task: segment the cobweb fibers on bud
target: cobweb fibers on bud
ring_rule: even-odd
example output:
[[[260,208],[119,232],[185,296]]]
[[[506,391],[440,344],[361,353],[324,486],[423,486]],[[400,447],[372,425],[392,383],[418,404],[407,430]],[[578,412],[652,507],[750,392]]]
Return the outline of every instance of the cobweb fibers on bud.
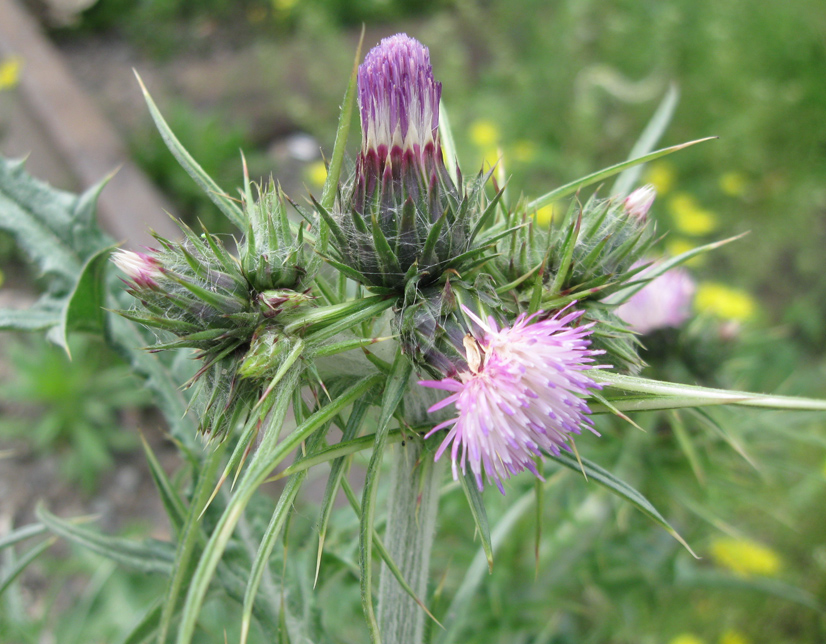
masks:
[[[451,378],[435,381],[419,381],[420,385],[452,392],[449,396],[430,408],[432,413],[453,403],[458,415],[432,428],[427,437],[442,429],[450,428],[435,456],[437,461],[450,444],[454,480],[470,466],[479,488],[483,489],[483,474],[504,493],[502,480],[526,469],[540,477],[534,459],[544,451],[559,454],[561,449],[570,450],[571,434],[580,434],[582,425],[595,432],[587,403],[582,397],[601,386],[583,372],[595,368],[592,357],[603,352],[589,349],[593,323],[575,327],[571,326],[584,312],[563,310],[550,317],[544,312],[520,315],[512,326],[499,329],[492,316],[485,322],[464,306],[464,312],[484,330],[484,337],[480,340],[470,334],[465,337],[468,369]]]

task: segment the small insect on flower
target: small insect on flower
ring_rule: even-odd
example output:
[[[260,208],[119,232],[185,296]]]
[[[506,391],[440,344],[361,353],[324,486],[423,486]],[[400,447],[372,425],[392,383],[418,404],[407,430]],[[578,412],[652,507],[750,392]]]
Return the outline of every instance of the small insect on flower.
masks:
[[[561,449],[570,450],[571,435],[580,433],[583,425],[595,433],[584,396],[602,386],[582,372],[599,367],[593,364],[593,356],[603,352],[589,349],[593,323],[576,327],[572,326],[584,311],[560,311],[551,317],[545,312],[520,315],[510,327],[499,328],[492,316],[485,322],[463,305],[463,310],[485,333],[481,340],[468,333],[464,340],[468,369],[451,378],[435,381],[419,381],[422,386],[449,391],[450,395],[429,409],[432,413],[453,403],[458,413],[456,417],[439,424],[428,433],[427,437],[440,430],[451,427],[434,457],[438,460],[450,444],[454,480],[469,465],[479,488],[483,489],[483,474],[504,493],[502,480],[526,469],[541,477],[533,459],[545,452],[559,454]]]

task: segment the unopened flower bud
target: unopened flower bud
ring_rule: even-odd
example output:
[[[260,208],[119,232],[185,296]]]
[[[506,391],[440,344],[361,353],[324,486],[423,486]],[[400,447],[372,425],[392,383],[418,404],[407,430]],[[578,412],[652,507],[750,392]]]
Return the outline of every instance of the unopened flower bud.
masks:
[[[643,222],[647,219],[647,215],[656,197],[656,191],[653,185],[648,184],[633,191],[624,201],[624,208],[626,213],[631,217]]]
[[[134,285],[137,289],[155,289],[158,287],[157,280],[161,275],[160,264],[156,259],[144,253],[140,253],[126,250],[118,249],[112,254],[112,260],[115,265],[133,281]]]
[[[334,258],[359,272],[368,285],[400,290],[412,276],[425,282],[435,281],[453,260],[468,251],[472,211],[445,167],[438,130],[441,86],[434,78],[427,48],[404,33],[385,39],[368,53],[358,72],[358,95],[362,126],[362,147],[358,158],[354,177],[337,209],[333,242],[338,256]]]

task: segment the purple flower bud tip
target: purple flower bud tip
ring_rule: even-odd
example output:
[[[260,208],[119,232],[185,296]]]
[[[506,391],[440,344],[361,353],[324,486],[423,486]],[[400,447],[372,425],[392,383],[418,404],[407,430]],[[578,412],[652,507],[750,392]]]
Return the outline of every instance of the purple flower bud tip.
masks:
[[[603,352],[589,349],[592,323],[576,327],[570,325],[582,315],[582,311],[561,311],[548,318],[544,312],[519,316],[511,327],[498,328],[492,317],[484,322],[463,305],[464,310],[485,333],[480,341],[468,333],[464,341],[468,368],[455,377],[436,381],[420,381],[422,386],[449,391],[450,395],[432,407],[431,412],[453,404],[458,416],[435,426],[427,436],[442,429],[450,428],[435,456],[438,461],[450,444],[454,479],[458,478],[458,467],[465,473],[468,462],[480,489],[483,485],[483,474],[504,493],[502,480],[525,469],[537,474],[533,460],[544,451],[558,454],[560,449],[569,449],[570,433],[579,433],[583,424],[594,432],[586,416],[589,412],[587,405],[580,397],[602,386],[581,372],[598,367],[592,364],[593,356]]]
[[[625,321],[633,330],[643,334],[662,328],[681,326],[690,316],[691,305],[696,286],[694,281],[686,270],[679,268],[674,268],[655,278],[615,310],[616,314]],[[637,274],[637,279],[645,279],[653,266]],[[638,266],[641,262],[634,265]]]
[[[427,146],[438,147],[438,125],[441,84],[435,81],[427,47],[402,33],[384,39],[368,53],[358,71],[358,94],[362,125],[362,154],[366,155],[371,150],[377,153],[381,162],[394,148],[413,151],[417,155],[422,154]]]
[[[156,279],[162,275],[161,265],[156,259],[144,253],[138,253],[126,250],[118,249],[112,254],[112,260],[115,265],[132,280],[137,288],[148,288],[152,289],[157,288],[157,283]]]
[[[656,195],[656,191],[654,187],[649,184],[635,190],[624,200],[624,208],[626,213],[630,216],[642,222],[647,218],[647,214],[655,199]]]

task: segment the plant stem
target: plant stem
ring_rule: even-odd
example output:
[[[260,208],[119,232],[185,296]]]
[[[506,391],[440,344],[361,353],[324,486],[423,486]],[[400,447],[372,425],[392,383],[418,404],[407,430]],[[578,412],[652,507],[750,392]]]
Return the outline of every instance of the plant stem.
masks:
[[[430,555],[435,532],[440,487],[445,459],[435,464],[431,453],[424,448],[422,442],[414,438],[392,447],[395,452],[389,499],[387,531],[384,542],[390,555],[419,599],[426,602]],[[383,644],[422,644],[426,614],[402,588],[384,564],[380,572],[378,617]],[[422,421],[425,411],[408,396],[405,400],[408,422]]]

